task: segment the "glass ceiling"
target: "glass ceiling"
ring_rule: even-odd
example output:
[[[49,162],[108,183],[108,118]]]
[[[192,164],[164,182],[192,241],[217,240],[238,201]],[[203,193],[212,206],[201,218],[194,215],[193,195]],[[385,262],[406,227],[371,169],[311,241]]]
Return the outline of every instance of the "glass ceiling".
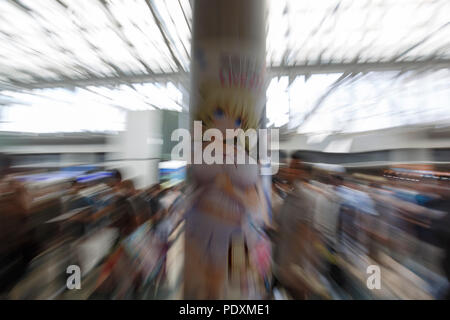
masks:
[[[188,71],[190,56],[190,41],[192,9],[189,0],[6,0],[0,2],[0,85],[6,86],[15,83],[57,82],[72,79],[82,79],[110,77],[128,77]],[[449,19],[450,1],[444,0],[268,0],[269,8],[267,42],[267,62],[269,66],[298,66],[315,64],[411,61],[427,59],[450,59]]]
[[[301,65],[335,63],[362,63],[369,62],[410,61],[433,58],[448,59],[450,55],[450,41],[449,37],[450,23],[450,2],[445,0],[316,0],[309,1],[279,0],[270,2],[269,31],[267,41],[269,66],[288,65]]]
[[[0,1],[0,40],[2,44],[0,51],[0,81],[8,82],[15,81],[27,83],[42,81],[60,81],[66,79],[80,79],[94,77],[129,76],[146,74],[175,72],[188,69],[190,45],[188,24],[191,14],[190,6],[188,0],[170,1],[119,0],[114,1],[88,0],[69,1],[65,0]]]
[[[180,110],[182,102],[181,90],[174,77],[189,71],[192,10],[190,0],[3,0],[0,6],[0,130],[50,132],[63,130],[61,123],[53,128],[51,123],[60,121],[75,108],[85,118],[93,107],[103,110],[115,110],[107,120],[102,112],[89,116],[100,120],[77,130],[120,130],[125,109],[165,109]],[[425,119],[418,116],[414,118],[417,103],[415,99],[431,99],[425,102],[445,113],[432,95],[422,95],[421,79],[430,78],[430,87],[449,80],[448,74],[438,73],[417,78],[416,89],[412,89],[404,62],[411,66],[420,61],[430,61],[446,68],[450,67],[450,0],[268,0],[267,65],[280,76],[273,79],[268,90],[268,116],[270,124],[278,126],[288,123],[291,128],[301,125],[301,132],[353,130],[376,127],[381,120],[375,115],[404,114],[393,109],[392,103],[410,110],[406,119]],[[358,74],[347,81],[342,81],[323,99],[324,94],[347,69],[362,65],[369,65],[368,73]],[[32,113],[54,115],[44,124],[25,125],[21,117]],[[330,117],[330,110],[340,110],[332,114],[339,117],[340,121],[328,120],[320,123],[319,117]],[[383,64],[394,73],[370,71],[378,64]],[[160,75],[165,75],[173,82],[158,84]],[[304,71],[311,66],[321,67],[311,75]],[[415,91],[416,98],[409,97],[406,93]],[[360,119],[374,119],[370,125]],[[95,127],[100,121],[109,121]]]
[[[298,76],[289,86],[288,77],[273,78],[267,92],[267,111],[268,125],[278,127],[286,125],[291,128],[296,128],[298,133],[311,134],[330,134],[342,132],[360,132],[402,126],[422,124],[450,123],[450,68],[436,71],[429,71],[418,74],[414,72],[401,73],[397,72],[371,72],[350,77],[340,82],[338,86],[333,86],[343,74],[321,74],[313,75],[307,79],[303,76]]]

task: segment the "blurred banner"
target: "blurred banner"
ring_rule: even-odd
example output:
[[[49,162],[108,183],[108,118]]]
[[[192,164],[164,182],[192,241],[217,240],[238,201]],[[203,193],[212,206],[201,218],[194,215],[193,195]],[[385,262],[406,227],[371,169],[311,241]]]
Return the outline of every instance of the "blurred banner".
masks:
[[[228,137],[227,130],[259,129],[265,97],[265,6],[262,1],[195,1],[194,13],[193,52],[191,87],[191,117],[193,121],[194,163],[191,167],[192,183],[196,189],[192,198],[192,207],[186,216],[186,237],[184,299],[260,298],[264,297],[270,258],[270,246],[260,230],[268,213],[268,202],[263,191],[257,158],[250,164],[249,146],[237,137]],[[210,149],[214,149],[215,159],[223,157],[223,161],[206,164],[204,159]],[[239,155],[248,160],[245,164],[237,163]],[[202,137],[196,128],[202,126]],[[208,132],[214,137],[206,137]]]

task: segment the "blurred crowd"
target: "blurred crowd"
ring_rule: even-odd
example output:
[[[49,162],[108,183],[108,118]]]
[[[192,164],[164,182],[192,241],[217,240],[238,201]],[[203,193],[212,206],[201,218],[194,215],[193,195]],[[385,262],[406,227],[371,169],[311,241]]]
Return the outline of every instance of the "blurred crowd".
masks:
[[[311,164],[294,157],[287,165],[282,165],[277,175],[272,177],[272,223],[263,230],[272,242],[272,264],[271,299],[448,299],[450,270],[449,239],[450,175],[445,168],[428,165],[346,169],[340,166]],[[176,267],[168,262],[168,252],[183,232],[183,221],[190,190],[184,182],[156,184],[149,188],[136,189],[132,180],[123,180],[120,171],[81,167],[58,171],[25,172],[12,169],[7,156],[1,156],[0,196],[0,294],[2,299],[149,299],[172,298],[174,287],[168,288],[168,269]],[[81,271],[81,290],[67,290],[67,267],[71,265],[79,266]],[[370,286],[370,266],[379,267],[379,287]],[[182,264],[182,254],[177,253],[178,264]]]
[[[180,224],[181,218],[179,207],[183,203],[182,183],[167,188],[158,184],[146,189],[137,190],[132,180],[123,180],[119,170],[105,170],[80,167],[67,171],[33,172],[18,172],[13,170],[7,157],[3,155],[1,160],[0,195],[0,294],[3,299],[138,299],[150,298],[157,293],[156,287],[166,280],[166,259],[170,236]],[[66,268],[72,265],[78,266],[81,271],[81,290],[68,290],[67,281],[69,275]]]
[[[286,296],[297,299],[446,299],[450,298],[448,282],[450,274],[449,238],[450,232],[449,207],[450,193],[449,174],[445,171],[439,171],[429,165],[347,170],[338,166],[308,164],[294,157],[288,166],[284,166],[273,180],[272,198],[275,222],[270,232],[274,247],[274,288]],[[379,267],[379,286],[375,288],[370,284],[371,266]]]

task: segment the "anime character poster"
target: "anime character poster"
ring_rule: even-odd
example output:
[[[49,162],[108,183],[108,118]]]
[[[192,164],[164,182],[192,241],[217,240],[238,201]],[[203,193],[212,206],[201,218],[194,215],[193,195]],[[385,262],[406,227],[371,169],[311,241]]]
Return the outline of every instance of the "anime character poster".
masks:
[[[270,200],[268,193],[263,187],[258,154],[250,153],[250,146],[247,140],[237,137],[228,137],[226,131],[240,129],[244,131],[259,128],[263,113],[266,85],[264,56],[240,45],[235,51],[232,44],[222,45],[208,43],[201,46],[194,54],[192,79],[195,83],[191,95],[191,121],[201,121],[202,137],[194,133],[194,144],[202,146],[196,150],[195,145],[193,159],[213,145],[223,147],[214,149],[216,160],[219,152],[222,160],[214,163],[196,162],[189,167],[189,176],[195,188],[186,217],[184,292],[185,299],[263,299],[268,285],[268,276],[270,269],[270,243],[262,230],[263,226],[269,224]],[[204,134],[209,129],[216,129],[221,134],[205,139]],[[244,163],[237,159],[245,159]],[[258,60],[259,55],[264,59]]]

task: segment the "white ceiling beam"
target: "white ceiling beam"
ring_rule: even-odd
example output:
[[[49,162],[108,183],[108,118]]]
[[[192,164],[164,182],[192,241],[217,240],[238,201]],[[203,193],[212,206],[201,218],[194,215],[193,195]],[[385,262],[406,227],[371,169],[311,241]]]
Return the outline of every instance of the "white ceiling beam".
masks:
[[[435,59],[431,60],[392,62],[349,63],[344,63],[294,66],[272,67],[268,70],[269,77],[308,75],[315,74],[338,73],[344,72],[353,73],[377,71],[393,71],[426,70],[450,68],[450,59]],[[136,75],[92,78],[55,81],[42,81],[38,83],[28,83],[12,82],[8,84],[0,83],[0,90],[6,90],[17,91],[35,89],[66,87],[106,86],[111,86],[123,84],[142,83],[162,83],[171,81],[176,83],[179,82],[186,82],[189,78],[189,74],[185,72],[178,72],[174,73],[148,74]]]

